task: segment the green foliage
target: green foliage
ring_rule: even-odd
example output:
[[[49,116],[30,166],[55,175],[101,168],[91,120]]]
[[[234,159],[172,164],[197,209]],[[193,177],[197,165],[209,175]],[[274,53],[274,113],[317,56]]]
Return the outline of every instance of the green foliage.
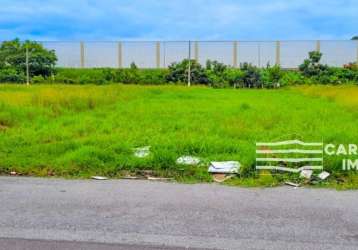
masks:
[[[242,86],[243,79],[245,72],[239,69],[233,68],[227,68],[224,72],[224,78],[228,83],[231,86],[235,88]]]
[[[250,88],[257,88],[262,87],[263,82],[262,81],[260,71],[258,68],[252,65],[247,63],[243,63],[242,65],[241,63],[240,70],[243,72],[241,82],[241,86],[239,87]]]
[[[279,80],[279,82],[280,86],[297,85],[306,84],[304,83],[309,83],[309,80],[303,76],[300,72],[296,71],[292,71],[286,70],[288,71],[282,71],[282,75]]]
[[[25,75],[21,72],[19,72],[15,69],[10,67],[6,67],[4,68],[0,68],[0,82],[5,83],[18,83],[25,82],[26,80]]]
[[[265,68],[258,68],[250,64],[246,63],[241,64],[239,69],[229,66],[217,61],[208,60],[204,68],[197,61],[185,59],[183,61],[171,64],[168,69],[140,69],[133,61],[128,68],[123,69],[107,68],[54,68],[57,59],[54,51],[49,51],[43,48],[41,44],[29,41],[22,43],[17,39],[11,41],[3,42],[0,47],[0,82],[19,83],[26,81],[26,67],[25,63],[26,59],[26,48],[29,49],[30,76],[32,83],[54,83],[77,84],[94,84],[101,85],[111,83],[138,84],[155,85],[173,83],[186,84],[188,81],[189,61],[190,63],[190,75],[192,84],[201,84],[208,85],[215,88],[224,88],[228,87],[241,88],[277,88],[282,86],[304,84],[335,84],[358,83],[358,69],[356,63],[350,63],[341,68],[329,67],[320,63],[322,56],[320,52],[315,51],[309,52],[309,58],[304,60],[303,64],[299,66],[299,71],[281,69],[279,65],[271,66],[269,65]]]
[[[227,68],[228,67],[224,64],[217,61],[212,61],[208,60],[206,63],[206,69],[205,73],[206,73],[208,79],[209,85],[215,88],[220,88],[227,87],[228,84],[225,78],[225,72]]]
[[[166,78],[168,71],[167,69],[142,69],[132,68],[124,69],[102,68],[87,69],[67,68],[58,68],[55,77],[55,81],[53,81],[57,83],[78,84],[95,84],[99,85],[111,83],[138,84],[152,84],[157,85],[166,83]]]
[[[279,87],[280,85],[280,81],[284,74],[279,65],[276,65],[272,67],[269,66],[271,65],[267,65],[267,67],[261,71],[262,81],[264,85],[264,87],[269,88]]]
[[[36,76],[32,77],[31,81],[33,82],[31,83],[45,83],[46,81],[46,80],[43,76],[39,75],[40,76]]]
[[[320,61],[322,57],[322,53],[321,53],[317,51],[312,51],[310,52],[309,53],[309,58],[304,60],[303,64],[299,65],[299,69],[305,77],[315,77],[319,78],[325,74],[329,66],[325,65],[321,65]]]
[[[188,82],[188,77],[189,61],[188,59],[184,59],[184,60],[178,63],[173,63],[169,66],[169,70],[168,74],[166,78],[168,82],[175,83],[184,83]],[[190,71],[191,83],[196,84],[208,84],[209,80],[206,73],[204,68],[195,60],[190,60]]]
[[[45,49],[42,45],[36,42],[32,41],[26,41],[22,44],[19,39],[15,39],[15,40],[3,42],[0,47],[0,69],[7,68],[11,68],[16,70],[20,74],[26,75],[26,48],[28,51],[29,59],[29,72],[30,76],[43,75],[41,76],[45,77],[49,76],[55,72],[55,65],[57,58],[54,51]]]

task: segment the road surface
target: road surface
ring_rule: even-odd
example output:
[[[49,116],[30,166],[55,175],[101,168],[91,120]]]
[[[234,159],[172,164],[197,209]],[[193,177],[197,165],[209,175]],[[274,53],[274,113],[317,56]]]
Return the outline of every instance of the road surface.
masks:
[[[183,184],[120,180],[99,181],[91,180],[70,180],[10,177],[0,177],[0,249],[24,249],[28,250],[55,249],[126,249],[130,250],[141,249],[181,249],[185,248],[212,249],[358,249],[358,191],[350,191],[340,192],[332,190],[283,187],[264,189],[255,188],[249,189],[208,184],[187,185]]]

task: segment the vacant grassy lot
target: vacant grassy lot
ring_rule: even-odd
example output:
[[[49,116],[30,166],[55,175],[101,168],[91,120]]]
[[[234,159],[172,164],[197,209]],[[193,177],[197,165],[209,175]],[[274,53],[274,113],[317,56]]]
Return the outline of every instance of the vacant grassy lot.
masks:
[[[12,171],[28,175],[46,176],[51,175],[71,177],[87,177],[94,174],[117,177],[127,172],[137,172],[141,170],[154,170],[156,174],[163,176],[174,176],[177,180],[194,181],[211,181],[210,175],[206,171],[208,166],[194,167],[176,166],[175,161],[180,155],[193,155],[202,157],[206,162],[213,160],[239,160],[244,166],[243,176],[252,178],[255,172],[255,141],[270,141],[299,138],[305,141],[323,141],[327,143],[358,143],[358,86],[337,87],[317,86],[275,90],[249,90],[215,89],[200,87],[115,85],[101,86],[70,86],[60,85],[22,86],[0,85],[0,173],[7,174]],[[351,174],[341,172],[341,160],[337,157],[325,157],[325,168],[336,173],[336,177],[348,178],[351,186],[358,185],[358,178]],[[152,153],[149,158],[139,159],[134,157],[132,147],[151,145]],[[245,178],[233,180],[233,183],[243,183]]]

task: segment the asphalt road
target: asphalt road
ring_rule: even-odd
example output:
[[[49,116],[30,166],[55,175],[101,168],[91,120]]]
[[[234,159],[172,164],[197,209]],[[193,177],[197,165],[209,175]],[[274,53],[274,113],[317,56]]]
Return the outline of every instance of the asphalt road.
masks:
[[[51,249],[130,249],[177,249],[188,248],[213,249],[358,249],[358,191],[339,192],[334,190],[312,189],[286,187],[266,189],[248,189],[208,184],[188,185],[142,181],[113,180],[109,181],[45,179],[33,178],[0,177],[0,249],[32,250]]]

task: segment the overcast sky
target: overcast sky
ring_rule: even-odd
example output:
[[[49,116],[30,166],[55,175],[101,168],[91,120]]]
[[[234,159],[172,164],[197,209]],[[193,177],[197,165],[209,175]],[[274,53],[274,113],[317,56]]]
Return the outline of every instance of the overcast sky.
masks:
[[[43,40],[94,40],[98,41],[111,40],[243,40],[268,40],[285,39],[289,40],[314,39],[349,39],[354,35],[358,35],[358,0],[189,0],[46,0],[0,0],[0,40],[16,38]]]

